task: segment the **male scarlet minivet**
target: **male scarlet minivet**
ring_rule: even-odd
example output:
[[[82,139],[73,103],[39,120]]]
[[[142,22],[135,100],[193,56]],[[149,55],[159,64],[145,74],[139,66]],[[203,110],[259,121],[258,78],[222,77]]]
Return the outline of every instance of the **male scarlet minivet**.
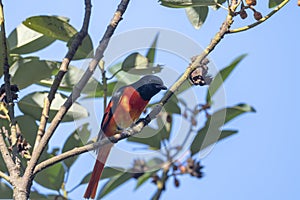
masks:
[[[112,136],[117,133],[121,130],[127,128],[138,119],[140,115],[143,111],[152,97],[162,90],[167,90],[166,86],[164,86],[163,82],[159,77],[152,75],[146,75],[138,81],[127,86],[122,87],[114,93],[108,105],[105,110],[101,125],[101,130],[98,136],[98,141],[104,137],[108,137]],[[90,198],[94,199],[96,194],[97,187],[106,161],[113,144],[111,143],[100,147],[95,165],[93,170],[92,175],[85,193],[83,198]]]

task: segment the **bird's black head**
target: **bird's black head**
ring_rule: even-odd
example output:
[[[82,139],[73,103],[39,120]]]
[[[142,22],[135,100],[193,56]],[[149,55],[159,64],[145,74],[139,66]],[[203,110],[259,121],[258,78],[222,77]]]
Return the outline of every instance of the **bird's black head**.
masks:
[[[132,84],[132,85],[139,93],[143,99],[148,101],[149,100],[155,95],[162,90],[166,90],[167,88],[168,87],[164,86],[163,82],[159,77],[152,75],[147,75],[143,77],[138,81]]]

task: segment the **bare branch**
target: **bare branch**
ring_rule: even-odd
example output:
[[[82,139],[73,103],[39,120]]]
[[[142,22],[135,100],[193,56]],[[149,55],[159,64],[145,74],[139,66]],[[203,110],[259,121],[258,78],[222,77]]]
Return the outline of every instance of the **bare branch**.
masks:
[[[37,147],[38,146],[41,139],[44,134],[46,125],[49,117],[49,112],[51,105],[56,93],[59,86],[65,74],[68,70],[68,67],[70,62],[73,58],[75,54],[82,42],[85,37],[87,36],[91,13],[91,0],[85,0],[85,14],[82,27],[81,29],[75,37],[71,44],[71,45],[64,59],[63,60],[59,70],[51,87],[49,94],[45,99],[39,126],[34,146],[34,151]]]
[[[105,145],[111,143],[116,143],[124,139],[132,136],[140,132],[144,126],[146,126],[147,122],[141,121],[140,122],[136,124],[131,128],[120,133],[118,133],[108,138],[105,138],[95,143],[85,145],[85,146],[80,147],[76,147],[73,149],[56,156],[50,158],[42,162],[35,167],[33,174],[34,175],[40,171],[61,161],[74,156],[79,155],[86,152],[100,148]],[[159,105],[155,106],[157,107],[145,118],[150,118],[150,116],[156,116],[160,111],[162,107]]]
[[[66,113],[79,96],[83,88],[86,84],[89,79],[92,75],[99,62],[103,56],[104,52],[106,49],[110,39],[112,36],[118,24],[122,18],[123,13],[125,12],[127,7],[129,3],[129,0],[122,0],[118,6],[113,18],[107,28],[96,50],[95,56],[89,64],[88,68],[74,88],[71,94],[68,98],[64,104],[57,113],[49,127],[42,138],[39,145],[38,145],[33,153],[28,165],[24,174],[25,177],[29,177],[33,176],[33,172],[39,158],[42,152],[47,144]]]

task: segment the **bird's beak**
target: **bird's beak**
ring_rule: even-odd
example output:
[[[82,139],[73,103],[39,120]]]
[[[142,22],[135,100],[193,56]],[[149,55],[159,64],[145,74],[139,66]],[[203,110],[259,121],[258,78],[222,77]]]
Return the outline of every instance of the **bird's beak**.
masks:
[[[156,88],[163,90],[167,90],[167,87],[163,85],[156,85]]]

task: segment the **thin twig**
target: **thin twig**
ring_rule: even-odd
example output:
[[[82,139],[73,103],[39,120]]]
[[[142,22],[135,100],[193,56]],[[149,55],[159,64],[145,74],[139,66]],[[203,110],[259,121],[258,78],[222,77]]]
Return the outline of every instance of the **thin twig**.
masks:
[[[166,143],[166,140],[164,139],[163,138],[162,142],[166,152],[166,156],[168,161],[171,162],[172,161],[172,157],[170,155],[170,149],[168,149],[168,147]]]
[[[32,177],[34,169],[36,166],[37,162],[40,157],[42,152],[48,143],[54,132],[60,123],[62,119],[73,103],[79,97],[82,90],[93,73],[99,62],[101,60],[111,38],[118,24],[122,18],[123,13],[125,12],[127,7],[129,3],[129,0],[122,0],[117,9],[115,13],[113,18],[107,28],[105,33],[98,46],[96,50],[95,56],[89,64],[88,68],[74,88],[71,94],[63,105],[57,113],[51,123],[49,127],[46,131],[35,151],[33,153],[31,159],[23,176]]]
[[[117,74],[123,70],[121,67],[120,69],[115,72],[111,77],[107,78],[107,80],[110,80],[114,78]]]
[[[228,32],[226,34],[236,33],[248,30],[262,23],[268,19],[274,14],[277,12],[289,2],[289,0],[285,0],[283,1],[275,8],[268,14],[264,17],[262,18],[258,21],[252,24],[242,27],[230,30],[228,30]]]
[[[188,133],[186,134],[184,139],[178,150],[171,156],[173,160],[179,153],[180,153],[186,144],[186,141],[187,143],[189,136],[190,138],[192,131],[193,133],[193,126],[191,122],[190,127]]]
[[[166,164],[166,165],[163,169],[163,173],[160,180],[159,179],[160,183],[161,184],[157,184],[157,190],[156,192],[151,199],[152,200],[156,200],[160,199],[160,197],[162,193],[165,189],[165,186],[167,181],[169,177],[168,173],[169,173],[171,165],[170,164]]]
[[[46,126],[49,116],[49,111],[53,100],[60,84],[65,74],[68,70],[69,64],[82,42],[85,37],[87,36],[91,13],[91,0],[85,0],[85,13],[82,27],[81,29],[75,37],[71,44],[71,45],[61,64],[59,71],[55,77],[55,79],[51,87],[50,91],[48,95],[45,99],[39,126],[35,142],[33,152],[37,147],[41,139],[44,134]]]
[[[106,76],[106,74],[105,65],[103,60],[102,59],[99,63],[99,67],[101,71],[102,77],[103,93],[103,107],[105,111],[107,104],[107,80],[108,80]]]

